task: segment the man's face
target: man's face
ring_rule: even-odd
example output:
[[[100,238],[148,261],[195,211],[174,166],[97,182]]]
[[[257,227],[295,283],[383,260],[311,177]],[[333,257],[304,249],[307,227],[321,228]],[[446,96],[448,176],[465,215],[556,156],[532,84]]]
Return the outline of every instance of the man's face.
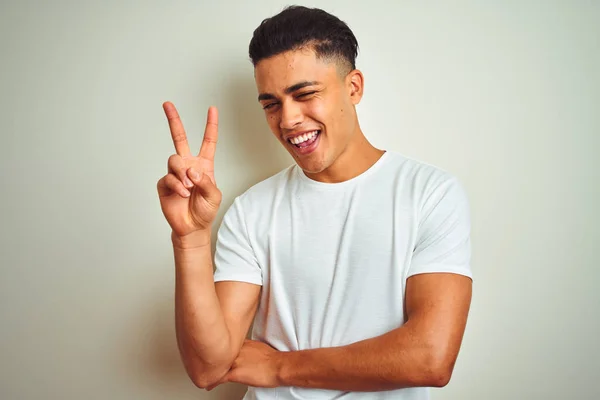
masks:
[[[310,48],[296,51],[291,51],[260,61],[255,68],[255,76],[260,102],[265,111],[266,118],[272,131],[304,171],[310,174],[318,174],[330,167],[356,136],[357,124],[354,106],[360,99],[360,95],[353,95],[355,87],[351,76],[342,77],[336,62],[318,59]]]

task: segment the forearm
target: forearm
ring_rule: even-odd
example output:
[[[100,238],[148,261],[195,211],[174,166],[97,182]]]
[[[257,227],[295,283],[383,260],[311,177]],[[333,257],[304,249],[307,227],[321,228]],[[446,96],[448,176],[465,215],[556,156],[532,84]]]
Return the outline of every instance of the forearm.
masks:
[[[444,364],[444,359],[424,335],[419,335],[409,323],[402,327],[378,337],[357,342],[347,346],[280,353],[280,370],[279,379],[282,386],[294,386],[351,391],[373,391],[390,390],[408,387],[429,386],[444,386],[449,379],[450,368]]]
[[[198,385],[209,384],[211,380],[219,378],[228,370],[233,359],[231,352],[230,337],[228,330],[214,286],[210,236],[210,232],[200,234],[192,241],[181,241],[178,237],[172,236],[174,251],[176,278],[175,287],[175,310],[177,342],[185,367],[193,381]]]

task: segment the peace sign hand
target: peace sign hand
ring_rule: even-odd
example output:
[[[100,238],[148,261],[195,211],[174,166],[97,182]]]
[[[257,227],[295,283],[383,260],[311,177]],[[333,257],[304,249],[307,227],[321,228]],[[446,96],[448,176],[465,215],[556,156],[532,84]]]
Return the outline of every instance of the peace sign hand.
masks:
[[[163,106],[169,125],[176,152],[168,160],[168,173],[158,181],[157,187],[162,211],[176,236],[181,238],[198,231],[209,231],[220,206],[222,195],[216,184],[214,176],[214,158],[218,134],[218,110],[214,107],[209,107],[203,142],[199,154],[195,156],[191,154],[183,125],[175,106],[167,101]]]

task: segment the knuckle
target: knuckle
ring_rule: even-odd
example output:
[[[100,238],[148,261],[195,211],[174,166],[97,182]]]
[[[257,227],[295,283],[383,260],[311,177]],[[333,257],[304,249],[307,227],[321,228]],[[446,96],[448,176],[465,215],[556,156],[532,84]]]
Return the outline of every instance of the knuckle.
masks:
[[[169,157],[168,164],[168,169],[170,173],[179,176],[182,180],[186,175],[186,168],[185,163],[182,157],[176,154]]]
[[[168,164],[169,166],[173,166],[177,165],[180,161],[181,158],[182,157],[177,154],[172,154],[168,159]]]
[[[173,174],[169,174],[168,176],[167,174],[166,181],[167,185],[168,185],[173,188],[176,184],[180,182]]]
[[[182,133],[176,133],[175,135],[174,133],[172,137],[174,142],[178,143],[182,142],[186,142],[186,135]]]

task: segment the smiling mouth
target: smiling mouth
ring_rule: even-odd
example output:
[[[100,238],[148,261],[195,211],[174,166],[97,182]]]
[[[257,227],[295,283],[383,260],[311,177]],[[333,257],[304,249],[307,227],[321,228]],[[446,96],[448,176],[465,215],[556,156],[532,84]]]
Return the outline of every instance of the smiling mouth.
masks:
[[[304,148],[309,146],[314,143],[321,132],[319,129],[314,131],[310,132],[289,139],[287,141],[298,148]]]

